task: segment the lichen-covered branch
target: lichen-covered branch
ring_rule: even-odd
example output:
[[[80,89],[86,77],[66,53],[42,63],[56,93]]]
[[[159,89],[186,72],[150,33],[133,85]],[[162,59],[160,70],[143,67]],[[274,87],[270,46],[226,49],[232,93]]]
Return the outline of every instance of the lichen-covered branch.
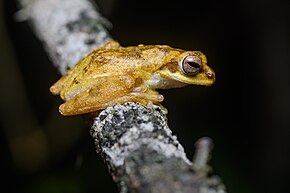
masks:
[[[53,63],[58,69],[63,74],[71,67],[77,63],[95,48],[100,47],[109,41],[111,38],[105,27],[111,25],[108,21],[100,15],[91,1],[87,0],[18,0],[22,8],[15,16],[17,20],[22,21],[27,20],[31,25],[36,35],[42,42],[44,47]]]
[[[207,164],[209,158],[211,147],[210,140],[206,138],[202,139],[197,142],[197,148],[194,163],[188,160],[181,145],[168,127],[166,115],[159,107],[155,106],[151,109],[146,108],[136,103],[126,103],[126,104],[110,107],[103,111],[96,117],[92,118],[91,127],[91,133],[95,141],[97,152],[101,153],[102,156],[109,169],[114,181],[118,184],[122,193],[129,192],[164,192],[168,193],[175,192],[209,193],[225,193],[224,187],[218,177],[209,177],[208,172],[210,167]],[[60,73],[64,74],[68,68],[74,65],[85,56],[93,49],[102,46],[111,39],[104,26],[109,24],[97,11],[90,1],[86,0],[18,0],[22,8],[15,16],[19,21],[26,20],[30,23],[37,37],[42,41],[43,45],[52,61],[55,66],[59,69]]]
[[[158,193],[162,192],[171,193],[181,192],[196,193],[225,193],[223,185],[218,177],[208,177],[209,167],[207,163],[212,145],[210,139],[206,138],[200,139],[197,143],[197,148],[195,158],[196,162],[192,163],[187,159],[183,148],[168,127],[165,112],[155,105],[153,109],[149,109],[135,103],[126,103],[126,104],[110,107],[100,113],[100,115],[94,119],[94,123],[91,130],[91,133],[95,140],[97,151],[100,152],[110,171],[114,179],[118,184],[122,193],[130,192],[147,193]]]

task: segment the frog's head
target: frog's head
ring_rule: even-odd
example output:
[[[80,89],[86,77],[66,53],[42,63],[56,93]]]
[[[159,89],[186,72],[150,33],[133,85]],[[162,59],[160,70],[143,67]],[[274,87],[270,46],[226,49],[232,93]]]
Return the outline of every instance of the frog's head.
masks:
[[[181,53],[176,56],[169,58],[167,58],[167,62],[163,65],[162,70],[159,71],[160,74],[165,77],[183,83],[188,84],[203,85],[208,86],[212,85],[215,81],[215,74],[213,70],[207,65],[207,61],[206,56],[202,53],[198,51],[188,51]]]

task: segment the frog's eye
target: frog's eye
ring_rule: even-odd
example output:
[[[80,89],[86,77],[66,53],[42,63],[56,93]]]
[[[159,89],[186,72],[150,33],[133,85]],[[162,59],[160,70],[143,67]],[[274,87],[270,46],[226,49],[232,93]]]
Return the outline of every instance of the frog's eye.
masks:
[[[202,66],[202,63],[200,58],[196,56],[195,56],[187,55],[189,56],[186,56],[179,62],[179,66],[183,73],[190,75],[194,75],[198,73],[200,70]]]

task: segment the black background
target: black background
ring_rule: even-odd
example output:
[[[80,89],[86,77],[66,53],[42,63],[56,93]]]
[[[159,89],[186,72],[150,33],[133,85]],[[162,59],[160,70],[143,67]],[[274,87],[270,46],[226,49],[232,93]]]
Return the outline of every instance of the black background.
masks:
[[[153,0],[141,1],[127,0],[97,1],[102,14],[111,21],[114,27],[110,31],[114,39],[118,40],[123,46],[142,44],[164,44],[188,50],[201,50],[207,55],[209,65],[216,71],[217,81],[212,87],[190,86],[184,88],[160,91],[165,97],[163,104],[169,111],[168,117],[170,127],[183,145],[189,158],[194,154],[194,143],[199,137],[208,136],[214,140],[215,147],[211,164],[215,173],[222,177],[228,192],[245,193],[276,193],[289,192],[290,148],[290,41],[290,1],[277,0],[197,1],[159,1]],[[1,74],[1,94],[7,103],[1,107],[1,166],[4,170],[5,186],[13,192],[91,192],[118,192],[100,158],[95,154],[92,140],[80,117],[63,118],[56,112],[60,100],[50,95],[48,88],[58,77],[56,71],[45,54],[40,43],[32,33],[27,23],[18,23],[13,20],[13,15],[17,9],[14,1],[6,0],[3,5],[3,29],[7,32],[1,34],[3,60]],[[7,129],[12,128],[21,130],[26,121],[30,124],[31,120],[22,118],[19,109],[23,100],[29,109],[33,122],[44,130],[50,127],[50,116],[56,117],[57,135],[69,137],[67,131],[71,132],[78,128],[77,137],[58,154],[50,153],[48,159],[41,166],[31,169],[17,163],[10,148],[11,141],[7,136]],[[15,90],[24,90],[25,100]],[[14,87],[15,76],[21,84]],[[81,166],[75,167],[79,159],[83,160]],[[19,125],[12,124],[9,120],[15,120]],[[14,115],[14,119],[7,119],[8,115]],[[7,68],[13,64],[15,68]],[[9,92],[12,87],[13,93]]]

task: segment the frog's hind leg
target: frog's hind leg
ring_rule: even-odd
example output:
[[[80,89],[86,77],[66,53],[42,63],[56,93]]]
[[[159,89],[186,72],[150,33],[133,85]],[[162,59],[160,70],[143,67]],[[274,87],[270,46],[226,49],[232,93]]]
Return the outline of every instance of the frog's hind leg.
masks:
[[[75,65],[71,68],[55,83],[50,87],[50,92],[55,95],[59,95],[62,89],[64,84],[68,81],[70,81],[70,78],[78,76],[78,73],[75,72],[81,72],[85,67],[86,66],[91,62],[93,54],[91,53],[86,57],[82,59],[79,63]]]
[[[132,91],[135,84],[134,79],[129,76],[116,76],[114,77],[109,77],[101,84],[96,85],[81,92],[61,105],[60,104],[59,110],[61,114],[66,115],[75,115],[89,113],[117,104],[113,101],[116,101],[116,99],[126,95]]]
[[[59,95],[62,89],[63,85],[68,78],[76,71],[83,68],[91,61],[93,54],[94,56],[94,51],[92,51],[88,56],[83,59],[69,70],[55,83],[50,87],[50,92],[55,95]],[[120,44],[117,41],[111,40],[103,46],[99,48],[94,49],[96,50],[101,49],[115,49],[120,48]]]
[[[163,110],[168,111],[158,103],[163,100],[163,96],[161,95],[142,93],[138,93],[134,92],[128,93],[118,85],[113,85],[111,82],[110,85],[114,87],[114,91],[107,93],[102,93],[102,91],[97,89],[91,90],[85,93],[88,96],[82,96],[78,95],[65,103],[61,105],[59,109],[61,114],[66,116],[71,115],[75,115],[93,112],[96,111],[107,108],[107,107],[128,102],[136,102],[146,107],[151,108],[153,103],[159,105]],[[120,96],[119,98],[115,98],[116,96]],[[100,95],[98,97],[93,95]]]
[[[51,93],[55,95],[59,95],[62,88],[63,83],[67,78],[71,73],[72,75],[73,70],[75,67],[75,66],[68,71],[56,82],[51,86],[49,90],[50,90]]]

